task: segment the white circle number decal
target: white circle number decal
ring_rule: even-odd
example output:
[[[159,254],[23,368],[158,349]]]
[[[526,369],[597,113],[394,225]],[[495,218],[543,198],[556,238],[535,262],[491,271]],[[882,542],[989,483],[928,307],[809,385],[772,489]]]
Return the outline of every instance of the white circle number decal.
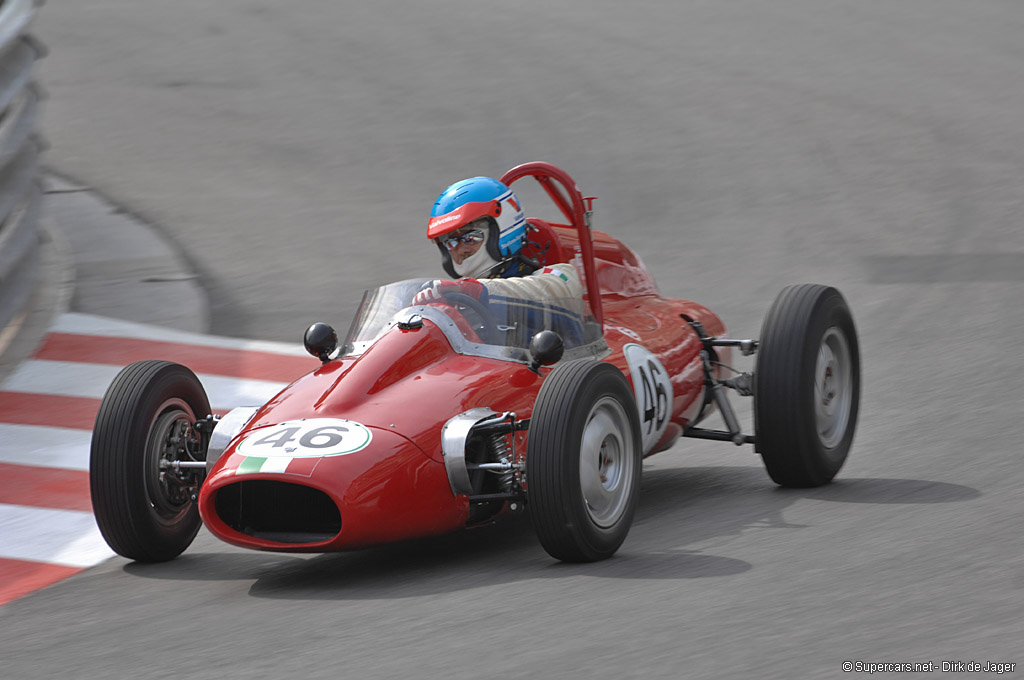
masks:
[[[661,438],[667,428],[673,405],[673,390],[668,373],[654,354],[639,344],[629,343],[624,346],[625,357],[629,366],[641,424],[642,447],[645,454],[649,452]]]
[[[247,436],[238,446],[236,451],[243,455],[257,457],[286,457],[290,458],[338,456],[356,452],[366,447],[372,439],[371,431],[360,423],[346,420],[321,418],[305,420],[289,421],[255,431]]]

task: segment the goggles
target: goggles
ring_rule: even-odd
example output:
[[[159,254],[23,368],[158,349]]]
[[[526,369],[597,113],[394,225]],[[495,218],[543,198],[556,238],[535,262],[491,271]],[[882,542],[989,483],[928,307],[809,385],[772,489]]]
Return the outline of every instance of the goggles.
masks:
[[[474,229],[459,235],[455,235],[438,239],[449,251],[456,249],[461,242],[468,245],[473,245],[481,243],[485,240],[485,234],[483,230],[479,229]]]

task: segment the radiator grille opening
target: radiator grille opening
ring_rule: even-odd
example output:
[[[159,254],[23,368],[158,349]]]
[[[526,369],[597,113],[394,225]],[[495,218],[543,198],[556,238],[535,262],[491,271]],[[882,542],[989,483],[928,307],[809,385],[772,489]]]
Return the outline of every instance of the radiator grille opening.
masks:
[[[217,491],[215,505],[218,516],[232,529],[255,538],[289,544],[315,543],[328,540],[336,536],[341,530],[341,517],[338,508],[326,493],[303,485],[271,480],[245,480],[226,486]]]

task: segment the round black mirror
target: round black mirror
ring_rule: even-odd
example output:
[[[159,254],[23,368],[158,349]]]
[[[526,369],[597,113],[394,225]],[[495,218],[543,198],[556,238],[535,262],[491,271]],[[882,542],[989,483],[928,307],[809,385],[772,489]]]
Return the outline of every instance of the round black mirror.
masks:
[[[562,358],[564,351],[564,342],[560,335],[550,330],[545,330],[539,332],[532,337],[529,347],[533,360],[530,368],[535,371],[542,365],[550,365],[556,363]]]
[[[333,327],[325,323],[314,323],[305,331],[304,338],[304,345],[307,352],[321,360],[324,363],[328,362],[330,354],[334,352],[338,345],[338,337]]]

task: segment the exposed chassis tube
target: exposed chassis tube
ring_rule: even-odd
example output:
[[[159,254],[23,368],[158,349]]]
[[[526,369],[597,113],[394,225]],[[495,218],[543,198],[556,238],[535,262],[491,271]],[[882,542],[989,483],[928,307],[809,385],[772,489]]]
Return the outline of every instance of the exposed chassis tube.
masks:
[[[738,347],[744,356],[750,356],[758,350],[758,340],[718,338],[708,337],[701,323],[685,316],[684,318],[696,332],[703,346],[700,355],[703,364],[706,385],[711,388],[712,399],[718,408],[726,425],[727,431],[691,427],[684,430],[683,436],[718,441],[731,441],[738,446],[747,443],[756,445],[756,436],[743,434],[739,422],[728,398],[727,388],[735,389],[742,396],[752,395],[753,373],[743,373],[735,378],[720,380],[714,375],[713,357],[715,347]]]

